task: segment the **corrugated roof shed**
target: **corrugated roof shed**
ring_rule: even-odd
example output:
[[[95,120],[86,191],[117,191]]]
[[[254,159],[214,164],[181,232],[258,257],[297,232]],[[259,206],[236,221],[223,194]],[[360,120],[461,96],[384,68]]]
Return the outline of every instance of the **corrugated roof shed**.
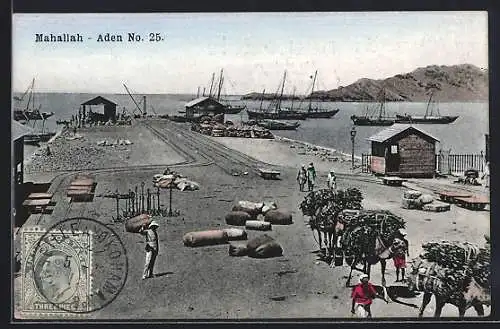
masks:
[[[439,139],[424,131],[411,125],[407,124],[395,124],[387,128],[368,138],[366,138],[370,141],[380,142],[384,142],[393,137],[409,129],[412,129],[430,137],[435,140],[439,142]]]
[[[12,127],[11,132],[12,130],[11,140],[14,141],[26,135],[32,134],[34,133],[33,129],[14,120],[12,122]]]
[[[101,105],[103,104],[114,105],[116,106],[117,104],[101,96],[98,96],[81,104],[82,105]]]
[[[187,107],[191,107],[208,99],[210,98],[208,97],[204,96],[206,97],[200,97],[189,102],[184,105]]]

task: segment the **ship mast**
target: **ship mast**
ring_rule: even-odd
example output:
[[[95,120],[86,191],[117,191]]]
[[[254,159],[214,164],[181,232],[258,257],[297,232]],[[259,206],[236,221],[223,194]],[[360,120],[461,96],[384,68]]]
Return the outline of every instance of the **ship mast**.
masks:
[[[284,90],[284,87],[286,79],[286,71],[285,69],[284,75],[281,91],[280,96],[277,103],[277,108],[276,108],[279,112],[281,108],[281,102]]]
[[[317,76],[317,71],[316,69],[313,81],[312,88],[310,96],[309,109],[310,112],[312,108],[312,97],[314,90],[315,83]]]
[[[265,89],[263,89],[261,100],[260,105],[260,112],[262,110],[262,106],[264,98],[265,93]]]
[[[210,88],[209,95],[210,98],[212,95],[213,84],[214,84],[215,73],[213,73],[212,76]]]
[[[433,91],[431,91],[427,106],[426,111],[424,118],[426,118],[428,116],[429,106],[430,106],[433,94]]]
[[[292,99],[291,106],[290,110],[293,110],[294,96],[295,98],[296,87],[294,86],[293,90]]]
[[[379,120],[383,118],[381,117],[385,117],[385,103],[384,105],[385,99],[385,89],[386,88],[382,89],[381,96],[380,106],[379,115]]]
[[[217,101],[220,101],[220,95],[223,83],[223,70],[221,69],[220,77],[219,82],[217,98]]]

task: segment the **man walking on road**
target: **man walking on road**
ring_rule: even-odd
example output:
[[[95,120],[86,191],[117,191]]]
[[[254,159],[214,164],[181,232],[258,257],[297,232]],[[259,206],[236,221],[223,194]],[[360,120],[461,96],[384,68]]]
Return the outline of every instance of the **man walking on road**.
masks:
[[[335,192],[336,190],[336,176],[334,170],[335,169],[331,169],[328,175],[327,180],[327,187]]]
[[[369,282],[369,276],[366,274],[361,274],[359,278],[360,283],[355,286],[352,291],[351,296],[352,300],[351,313],[356,315],[361,318],[372,318],[371,310],[371,306],[373,299],[377,297],[382,299],[388,303],[384,296],[379,295],[376,290],[373,284]]]
[[[146,257],[143,275],[141,279],[145,279],[154,277],[154,266],[156,258],[158,254],[159,245],[158,244],[158,235],[156,231],[159,226],[156,221],[152,221],[147,227],[143,226],[139,232],[140,233],[145,236],[146,240],[145,251],[146,249]]]
[[[306,183],[307,177],[307,172],[305,166],[306,165],[302,165],[297,175],[297,181],[299,185],[299,189],[302,193],[304,191],[305,181]]]
[[[308,187],[308,191],[313,191],[314,189],[315,182],[316,176],[316,172],[313,163],[311,162],[308,167],[307,170],[307,177]]]

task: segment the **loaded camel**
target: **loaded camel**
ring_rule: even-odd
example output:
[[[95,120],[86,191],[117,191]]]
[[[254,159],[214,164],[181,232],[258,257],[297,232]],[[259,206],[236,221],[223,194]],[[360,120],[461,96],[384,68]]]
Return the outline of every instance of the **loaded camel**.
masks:
[[[341,247],[347,262],[350,266],[350,271],[346,286],[350,285],[353,270],[357,270],[370,275],[371,266],[380,262],[381,266],[382,282],[382,286],[386,286],[385,274],[386,266],[386,260],[393,257],[393,245],[400,229],[404,229],[405,224],[402,219],[387,211],[362,211],[358,216],[352,219],[350,223],[346,226],[340,240]],[[360,264],[364,265],[362,269],[355,267]]]
[[[466,310],[473,306],[479,316],[484,316],[484,310],[483,305],[491,306],[490,275],[490,252],[489,242],[487,242],[486,247],[480,249],[475,246],[470,249],[470,244],[464,243],[465,257],[457,262],[453,262],[453,252],[449,251],[441,254],[440,260],[441,265],[429,258],[426,253],[413,260],[408,282],[408,286],[409,290],[424,292],[423,299],[418,316],[422,317],[426,307],[434,294],[436,303],[434,317],[440,317],[443,308],[446,303],[451,304],[457,307],[459,311],[459,317],[464,317]],[[450,244],[444,241],[439,245]],[[424,249],[429,245],[423,245]]]
[[[310,216],[309,225],[313,232],[316,230],[318,235],[317,243],[321,252],[323,251],[323,242],[325,246],[325,259],[331,259],[335,253],[335,248],[338,237],[343,229],[341,212],[347,209],[361,209],[362,195],[358,189],[354,188],[347,188],[349,189],[335,191],[328,189],[322,189],[308,193],[299,206],[304,216]]]

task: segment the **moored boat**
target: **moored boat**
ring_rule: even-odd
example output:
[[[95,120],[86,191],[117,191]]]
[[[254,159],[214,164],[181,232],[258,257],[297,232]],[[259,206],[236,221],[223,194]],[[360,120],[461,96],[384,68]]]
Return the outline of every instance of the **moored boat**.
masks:
[[[367,109],[366,113],[362,116],[352,115],[351,119],[355,125],[360,126],[389,126],[395,123],[395,117],[390,117],[386,116],[385,109],[385,91],[386,90],[382,89],[380,95],[380,100],[379,111],[378,116],[370,116]]]
[[[274,120],[263,120],[256,123],[258,126],[271,130],[296,130],[300,125],[300,123],[298,122],[291,123]]]
[[[315,84],[317,77],[317,71],[316,69],[309,98],[309,106],[308,106],[306,114],[307,118],[331,118],[341,110],[337,109],[331,110],[323,109],[322,109],[318,107],[313,107],[312,105],[312,101],[314,90]]]
[[[424,116],[416,116],[407,114],[403,115],[396,115],[396,123],[412,123],[419,124],[417,123],[428,124],[447,124],[452,123],[457,120],[459,116],[449,116],[445,115],[445,116],[440,115],[439,111],[439,107],[436,107],[436,114],[435,116],[434,111],[431,105],[433,103],[432,98],[434,93],[431,90],[427,106],[426,111]]]
[[[261,98],[260,108],[257,110],[251,110],[247,109],[248,116],[250,120],[263,120],[267,119],[276,120],[307,120],[307,113],[303,111],[299,111],[287,108],[282,107],[281,105],[286,77],[286,70],[284,73],[283,81],[281,85],[281,90],[280,94],[275,101],[274,100],[266,110],[262,110],[262,102],[264,97]],[[263,95],[266,93],[264,88]]]

